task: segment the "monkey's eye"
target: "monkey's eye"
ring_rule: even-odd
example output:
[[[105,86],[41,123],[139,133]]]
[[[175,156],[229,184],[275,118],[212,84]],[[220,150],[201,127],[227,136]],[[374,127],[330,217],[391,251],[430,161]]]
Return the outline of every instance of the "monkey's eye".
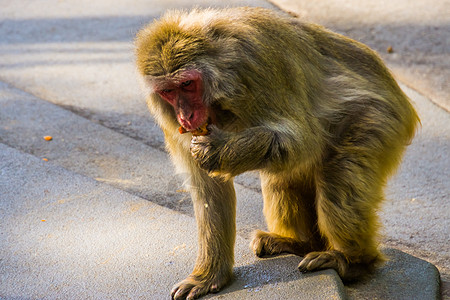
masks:
[[[187,86],[191,85],[192,81],[193,80],[188,80],[181,83],[182,88],[183,87],[187,87]]]
[[[165,94],[166,94],[170,93],[174,91],[173,89],[163,89],[161,92]]]
[[[186,92],[195,92],[197,88],[197,86],[193,80],[188,80],[181,83],[181,89]]]

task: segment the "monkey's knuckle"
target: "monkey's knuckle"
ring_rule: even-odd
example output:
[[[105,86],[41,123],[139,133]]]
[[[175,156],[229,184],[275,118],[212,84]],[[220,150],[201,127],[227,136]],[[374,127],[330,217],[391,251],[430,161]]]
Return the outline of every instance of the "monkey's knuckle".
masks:
[[[197,155],[199,154],[201,149],[196,145],[191,145],[190,150],[191,154],[193,155]]]
[[[209,145],[205,144],[200,144],[202,145],[198,145],[198,147],[197,147],[199,151],[200,152],[206,156],[211,150],[211,147]]]
[[[200,143],[205,143],[209,141],[210,140],[210,136],[208,135],[204,135],[202,136],[196,136],[197,141]]]

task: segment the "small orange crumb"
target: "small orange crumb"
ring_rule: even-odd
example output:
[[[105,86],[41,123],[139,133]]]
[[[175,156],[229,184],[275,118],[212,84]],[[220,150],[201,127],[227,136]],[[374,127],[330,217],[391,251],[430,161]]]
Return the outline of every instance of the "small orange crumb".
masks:
[[[46,220],[44,219],[42,219],[41,222],[46,222]]]
[[[47,161],[49,160],[46,158],[42,158],[42,160]]]
[[[392,46],[388,46],[387,51],[386,49],[387,53],[393,53],[393,49]]]
[[[48,141],[52,140],[52,136],[44,136],[44,138],[43,136],[44,140]]]
[[[182,134],[186,133],[187,131],[184,127],[180,126],[178,129],[179,133]]]

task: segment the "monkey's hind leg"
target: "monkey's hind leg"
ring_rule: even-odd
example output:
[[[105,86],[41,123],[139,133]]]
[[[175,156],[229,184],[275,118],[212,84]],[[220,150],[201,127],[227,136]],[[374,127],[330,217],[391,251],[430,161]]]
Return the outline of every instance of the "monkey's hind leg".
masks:
[[[383,261],[383,257],[377,247],[377,233],[379,225],[376,214],[376,209],[383,198],[382,191],[384,179],[380,174],[375,171],[376,165],[372,169],[367,166],[371,164],[356,156],[350,157],[344,154],[330,158],[328,165],[324,167],[322,177],[318,183],[316,203],[317,207],[318,224],[320,232],[325,239],[328,247],[328,251],[308,253],[299,264],[299,270],[305,272],[331,268],[335,269],[343,280],[347,282],[355,280],[371,272],[375,265]]]
[[[270,233],[258,230],[254,232],[252,241],[250,247],[258,257],[277,255],[283,253],[289,253],[302,256],[311,251],[321,249],[321,242],[315,226],[316,222],[316,218],[313,204],[314,192],[309,181],[290,178],[282,178],[279,174],[275,175],[271,175],[267,173],[261,173],[261,180],[263,189],[264,203],[264,213]]]

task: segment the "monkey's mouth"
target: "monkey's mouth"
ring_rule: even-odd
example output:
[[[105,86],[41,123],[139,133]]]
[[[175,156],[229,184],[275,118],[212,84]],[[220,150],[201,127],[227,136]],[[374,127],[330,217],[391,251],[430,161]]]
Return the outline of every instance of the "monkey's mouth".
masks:
[[[198,127],[194,130],[188,130],[182,126],[180,126],[178,130],[179,130],[180,134],[184,134],[185,133],[190,132],[194,135],[207,135],[209,132],[208,128],[207,128],[210,123],[211,123],[209,117],[207,122],[206,122],[202,125]]]

